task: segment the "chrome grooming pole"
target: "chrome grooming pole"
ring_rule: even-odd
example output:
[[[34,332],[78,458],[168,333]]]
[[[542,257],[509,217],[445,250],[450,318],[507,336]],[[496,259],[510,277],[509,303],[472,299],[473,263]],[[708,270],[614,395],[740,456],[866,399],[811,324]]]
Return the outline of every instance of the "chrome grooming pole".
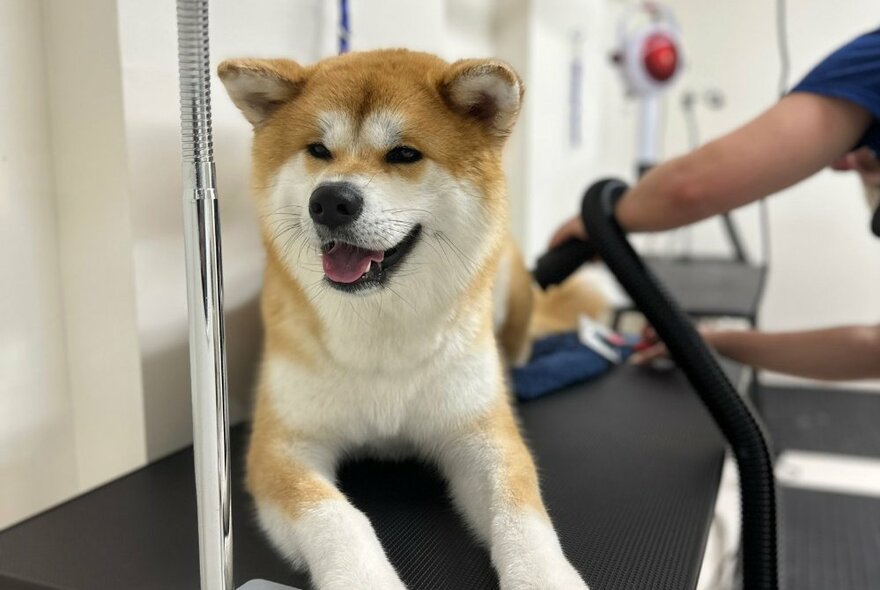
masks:
[[[178,49],[183,169],[183,207],[184,215],[194,449],[198,515],[201,590],[232,590],[232,537],[228,414],[221,249],[218,204],[216,191],[211,128],[208,0],[177,0]]]
[[[211,122],[208,0],[177,0],[178,49],[183,171],[183,211],[184,215],[195,470],[197,499],[201,590],[233,590],[229,426],[223,306],[222,261],[218,203],[215,182]],[[288,587],[254,579],[243,586],[242,590],[284,590]]]

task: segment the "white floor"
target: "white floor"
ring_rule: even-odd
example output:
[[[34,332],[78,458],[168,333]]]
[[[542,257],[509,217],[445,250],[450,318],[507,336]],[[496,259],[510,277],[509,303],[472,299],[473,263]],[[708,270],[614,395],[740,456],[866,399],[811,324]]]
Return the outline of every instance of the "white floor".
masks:
[[[778,482],[782,485],[793,487],[880,498],[880,459],[800,451],[785,451],[778,458],[775,470]]]
[[[782,486],[880,498],[880,460],[846,455],[800,451],[782,452],[776,462],[775,471],[778,484]],[[740,507],[737,469],[734,461],[729,456],[724,466],[715,515],[709,537],[698,584],[698,590],[734,590],[734,574],[740,531]]]

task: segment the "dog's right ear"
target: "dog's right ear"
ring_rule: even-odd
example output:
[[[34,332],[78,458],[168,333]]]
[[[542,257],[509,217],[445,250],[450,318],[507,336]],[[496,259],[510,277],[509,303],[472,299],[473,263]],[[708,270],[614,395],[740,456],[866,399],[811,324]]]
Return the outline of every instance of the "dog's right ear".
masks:
[[[306,78],[304,68],[295,62],[284,59],[234,59],[223,61],[218,68],[218,74],[234,104],[241,110],[245,117],[254,127],[258,126],[280,106],[296,97],[302,91]]]

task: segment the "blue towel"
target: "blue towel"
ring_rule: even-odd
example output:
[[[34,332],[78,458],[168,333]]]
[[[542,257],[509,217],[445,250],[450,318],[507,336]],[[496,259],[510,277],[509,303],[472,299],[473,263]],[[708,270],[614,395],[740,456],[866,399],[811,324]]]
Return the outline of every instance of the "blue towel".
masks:
[[[545,337],[535,342],[530,360],[526,365],[512,370],[513,387],[518,399],[522,401],[531,400],[574,384],[589,381],[609,371],[614,365],[592,349],[582,344],[574,331]],[[633,352],[629,344],[618,349],[623,359]]]

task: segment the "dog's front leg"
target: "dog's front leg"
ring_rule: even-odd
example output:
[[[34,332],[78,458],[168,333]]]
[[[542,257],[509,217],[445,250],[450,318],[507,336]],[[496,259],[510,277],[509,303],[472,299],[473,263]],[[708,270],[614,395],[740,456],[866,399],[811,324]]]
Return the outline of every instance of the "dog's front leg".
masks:
[[[348,502],[333,483],[324,461],[316,460],[322,452],[290,441],[268,436],[256,429],[248,456],[248,486],[256,502],[260,524],[280,553],[297,567],[307,567],[317,590],[406,590],[404,585],[388,560],[367,517]]]
[[[565,556],[542,501],[533,459],[520,434],[509,404],[503,394],[491,411],[469,428],[452,437],[447,443],[441,446],[440,465],[449,481],[455,502],[478,534],[487,542],[502,590],[587,590],[587,586]]]

